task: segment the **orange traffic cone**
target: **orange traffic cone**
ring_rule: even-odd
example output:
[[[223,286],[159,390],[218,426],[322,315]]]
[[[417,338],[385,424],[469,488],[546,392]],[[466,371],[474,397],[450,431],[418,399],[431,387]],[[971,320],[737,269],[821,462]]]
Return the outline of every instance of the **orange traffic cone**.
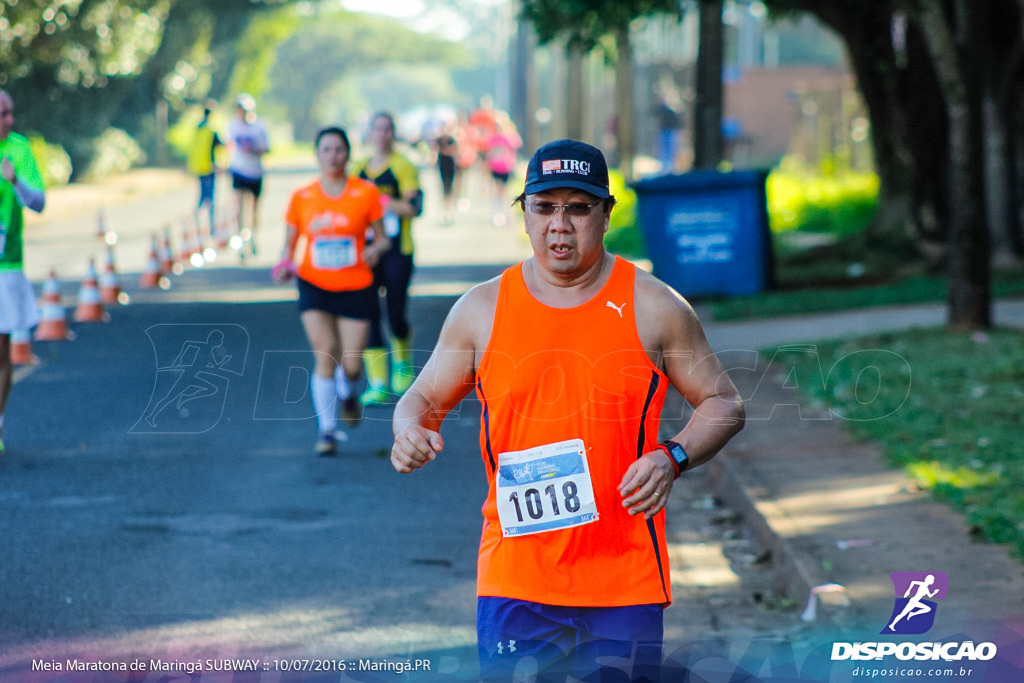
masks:
[[[28,330],[13,330],[10,335],[11,360],[14,365],[34,365],[39,363],[39,359],[33,354],[31,347],[30,335]]]
[[[219,213],[216,226],[216,245],[218,249],[226,249],[229,245],[229,229],[228,231],[229,219],[223,209]]]
[[[101,239],[105,239],[106,235],[108,231],[106,211],[105,208],[101,206],[97,212],[97,225],[96,236]]]
[[[173,272],[175,264],[170,234],[171,232],[171,225],[165,225],[163,233],[163,238],[159,254],[160,273],[167,276]]]
[[[105,207],[101,206],[98,210],[97,215],[97,237],[105,242],[109,245],[117,244],[118,238],[117,233],[110,228]]]
[[[75,322],[106,322],[109,318],[104,306],[98,287],[94,260],[90,259],[86,276],[82,283],[78,295],[78,301],[74,316]]]
[[[181,247],[179,255],[179,261],[185,264],[189,263],[192,255],[196,253],[195,245],[192,232],[187,221],[183,221],[181,235]]]
[[[204,263],[201,258],[197,259],[191,257],[196,256],[202,257],[203,253],[203,245],[198,225],[193,218],[187,218],[184,220],[189,237],[189,260],[193,266],[200,266]]]
[[[41,320],[35,331],[35,340],[40,341],[58,341],[74,339],[74,335],[68,328],[64,307],[61,302],[59,286],[55,273],[52,269],[43,287],[43,299],[40,308]]]
[[[159,283],[161,276],[161,271],[157,247],[157,239],[154,234],[151,239],[150,253],[148,258],[146,267],[140,277],[140,287],[144,289],[151,289],[159,287]]]
[[[104,273],[99,280],[99,284],[101,301],[106,304],[111,304],[118,303],[121,292],[121,288],[114,261],[113,248],[108,245],[107,254],[106,265]]]

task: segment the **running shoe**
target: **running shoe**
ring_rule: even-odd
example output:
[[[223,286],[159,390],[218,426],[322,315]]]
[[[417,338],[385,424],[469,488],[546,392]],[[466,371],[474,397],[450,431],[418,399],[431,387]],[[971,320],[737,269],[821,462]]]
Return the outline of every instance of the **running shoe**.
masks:
[[[386,388],[371,385],[360,397],[361,404],[365,406],[370,405],[385,405],[389,403],[390,396]]]
[[[354,394],[342,401],[342,419],[346,425],[352,426],[356,426],[361,422],[363,410],[363,405],[359,397]]]
[[[337,440],[333,432],[324,432],[319,435],[315,449],[318,455],[323,457],[336,455],[337,449]]]
[[[397,362],[391,376],[391,380],[392,388],[396,394],[402,395],[411,387],[415,379],[415,370],[411,363],[405,362]]]

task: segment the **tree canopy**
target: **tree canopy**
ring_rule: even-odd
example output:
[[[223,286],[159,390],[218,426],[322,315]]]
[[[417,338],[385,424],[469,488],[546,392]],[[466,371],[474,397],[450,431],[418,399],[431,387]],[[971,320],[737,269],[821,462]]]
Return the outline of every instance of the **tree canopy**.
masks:
[[[626,27],[636,18],[661,13],[682,15],[682,4],[677,0],[521,0],[521,15],[532,22],[542,44],[557,38],[563,38],[570,44],[589,52],[606,36]]]
[[[214,5],[203,0],[22,0],[0,4],[0,85],[16,99],[20,119],[29,129],[66,148],[77,171],[86,167],[94,152],[96,139],[110,127],[121,127],[152,148],[156,132],[151,122],[157,101],[167,95],[170,103],[199,94],[207,82],[214,86],[216,77],[230,71],[237,60],[235,39],[259,12],[285,5],[291,0],[220,0]],[[188,83],[201,85],[188,89]]]
[[[1024,148],[1019,131],[1024,130],[1024,30],[1024,10],[1016,0],[877,0],[763,0],[772,13],[809,12],[833,28],[844,40],[858,86],[867,103],[881,187],[880,205],[874,233],[909,233],[939,246],[936,259],[946,265],[949,282],[949,323],[958,327],[988,327],[991,323],[990,263],[992,238],[998,252],[1024,256],[1020,209],[1024,202]],[[590,2],[582,0],[523,0],[523,14],[535,22],[542,41],[559,36],[588,48],[631,18],[650,12],[665,11],[665,3],[649,0]]]
[[[458,44],[403,28],[387,18],[324,8],[312,11],[277,51],[274,66],[267,70],[267,97],[285,110],[285,118],[293,123],[297,138],[312,139],[317,125],[327,120],[339,120],[338,96],[341,82],[360,72],[395,63],[414,65],[419,82],[403,82],[403,78],[391,79],[382,87],[411,95],[429,91],[430,84],[422,81],[424,65],[441,63],[450,66],[464,66],[472,62],[469,54]],[[385,103],[376,103],[373,108],[383,107]]]
[[[854,0],[768,0],[767,5],[775,10],[812,12],[844,38],[856,79],[869,109],[877,165],[882,184],[877,230],[910,232],[932,242],[949,276],[949,322],[956,327],[988,327],[991,323],[990,261],[993,254],[1024,256],[1019,206],[1024,205],[1024,191],[1019,180],[1024,166],[1024,146],[1021,141],[1024,67],[1024,11],[1016,0],[913,0],[880,0],[868,4]]]
[[[330,115],[332,97],[347,89],[338,83],[359,71],[401,61],[417,65],[421,82],[426,64],[442,64],[449,68],[471,66],[474,61],[464,46],[407,29],[391,19],[342,11],[336,2],[300,2],[296,0],[22,0],[0,4],[0,85],[16,99],[21,127],[65,148],[78,175],[87,168],[102,134],[112,128],[127,132],[109,139],[136,140],[154,162],[164,145],[163,127],[208,98],[220,99],[244,91],[260,98],[262,108],[292,122],[301,135],[309,135],[315,120]],[[451,94],[451,82],[441,82],[437,91]],[[453,11],[463,6],[463,0],[447,0]],[[427,73],[426,80],[446,81],[443,73],[435,77]]]

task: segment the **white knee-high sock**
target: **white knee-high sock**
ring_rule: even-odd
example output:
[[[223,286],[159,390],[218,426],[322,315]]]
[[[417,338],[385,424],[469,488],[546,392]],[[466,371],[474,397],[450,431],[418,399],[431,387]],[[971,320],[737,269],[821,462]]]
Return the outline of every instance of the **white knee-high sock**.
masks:
[[[341,366],[338,366],[335,371],[335,381],[336,393],[339,400],[343,401],[354,395],[358,395],[362,393],[365,383],[365,373],[361,372],[359,376],[355,378],[349,377]]]
[[[334,374],[336,394],[338,398],[343,401],[350,397],[352,392],[352,388],[346,376],[343,367],[339,365],[335,369],[335,374]]]
[[[322,378],[314,373],[311,382],[311,389],[314,407],[316,412],[320,432],[324,433],[335,430],[337,424],[336,413],[336,404],[335,383],[333,378]]]

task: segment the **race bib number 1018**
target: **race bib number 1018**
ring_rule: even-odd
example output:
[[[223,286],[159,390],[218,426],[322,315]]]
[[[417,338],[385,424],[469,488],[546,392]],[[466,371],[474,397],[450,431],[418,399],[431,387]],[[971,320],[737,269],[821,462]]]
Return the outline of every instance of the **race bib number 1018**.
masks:
[[[580,438],[552,444],[548,444],[523,451],[500,453],[496,476],[496,494],[499,517],[504,537],[528,535],[583,525],[598,520],[598,515],[585,445]]]

